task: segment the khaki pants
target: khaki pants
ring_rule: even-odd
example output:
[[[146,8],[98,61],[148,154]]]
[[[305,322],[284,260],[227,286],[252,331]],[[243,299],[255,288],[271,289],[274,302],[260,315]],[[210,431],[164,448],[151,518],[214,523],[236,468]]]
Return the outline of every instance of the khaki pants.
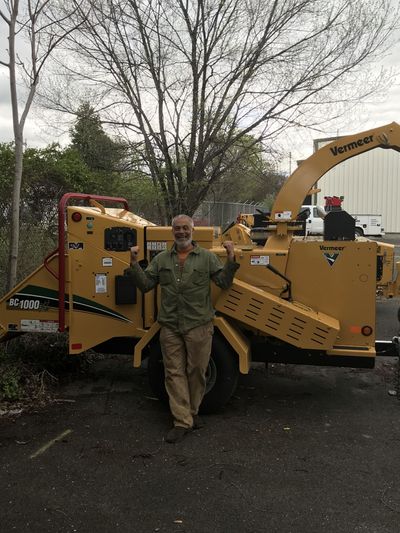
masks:
[[[212,321],[207,324],[194,328],[184,334],[176,333],[166,327],[161,328],[160,336],[165,372],[165,384],[169,399],[170,408],[174,421],[174,425],[188,428],[193,426],[193,415],[197,414],[204,395],[206,383],[205,374],[209,361],[211,350],[213,327]]]

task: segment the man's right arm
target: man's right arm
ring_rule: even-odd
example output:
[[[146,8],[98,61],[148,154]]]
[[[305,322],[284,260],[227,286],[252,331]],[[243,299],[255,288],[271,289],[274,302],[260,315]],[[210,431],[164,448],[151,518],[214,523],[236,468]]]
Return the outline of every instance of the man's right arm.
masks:
[[[143,292],[148,292],[156,286],[158,282],[158,270],[157,261],[153,260],[144,272],[137,260],[139,249],[138,245],[131,248],[131,266],[125,269],[124,274],[131,277],[136,286]]]

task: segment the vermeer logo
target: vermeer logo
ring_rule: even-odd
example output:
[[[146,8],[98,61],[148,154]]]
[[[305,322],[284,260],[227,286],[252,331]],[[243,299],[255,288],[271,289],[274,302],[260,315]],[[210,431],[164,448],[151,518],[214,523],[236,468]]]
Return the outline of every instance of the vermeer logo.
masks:
[[[327,261],[330,266],[333,266],[335,262],[339,255],[339,253],[329,254],[330,253],[325,253],[323,254]]]
[[[343,246],[328,246],[320,245],[320,250],[326,252],[323,254],[329,265],[332,267],[336,261],[340,254],[338,252],[342,251],[346,248]]]
[[[388,146],[389,146],[389,139],[386,133],[379,134],[377,138],[381,145]]]
[[[342,154],[355,149],[371,142],[373,142],[373,135],[368,136],[349,143],[345,145],[337,146],[330,148],[331,153],[335,156],[339,155],[337,154]]]
[[[83,250],[84,247],[83,242],[70,242],[68,245],[69,249],[74,250]]]
[[[344,250],[345,247],[343,246],[331,246],[327,247],[327,246],[320,245],[320,250],[325,251],[340,251]]]

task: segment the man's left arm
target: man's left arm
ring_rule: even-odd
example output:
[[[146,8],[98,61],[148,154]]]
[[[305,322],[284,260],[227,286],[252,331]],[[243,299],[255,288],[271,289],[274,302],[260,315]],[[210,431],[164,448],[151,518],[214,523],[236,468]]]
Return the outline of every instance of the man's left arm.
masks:
[[[222,244],[226,250],[227,254],[227,259],[223,267],[221,269],[221,264],[217,256],[213,253],[212,268],[216,270],[211,274],[211,279],[216,285],[222,289],[227,289],[231,286],[235,274],[240,265],[235,261],[234,246],[233,241],[226,241]]]

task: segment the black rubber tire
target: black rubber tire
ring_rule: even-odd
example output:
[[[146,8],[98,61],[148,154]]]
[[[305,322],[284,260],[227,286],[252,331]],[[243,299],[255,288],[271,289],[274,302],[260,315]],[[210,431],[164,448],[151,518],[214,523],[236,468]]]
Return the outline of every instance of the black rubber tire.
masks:
[[[207,414],[215,412],[222,408],[230,399],[236,388],[239,376],[238,359],[237,355],[222,337],[218,333],[214,333],[210,361],[207,371],[207,379],[206,392],[200,407],[200,413]],[[161,349],[159,341],[155,340],[150,347],[150,353],[148,361],[148,377],[150,386],[155,396],[165,403],[168,403],[168,396],[166,392],[164,380],[165,376]]]
[[[358,228],[355,228],[355,236],[358,237],[362,237],[364,234],[362,230]]]
[[[164,381],[165,377],[162,353],[160,343],[158,338],[152,341],[150,346],[147,369],[149,384],[152,391],[155,396],[164,403],[168,404],[168,396],[165,387]]]

